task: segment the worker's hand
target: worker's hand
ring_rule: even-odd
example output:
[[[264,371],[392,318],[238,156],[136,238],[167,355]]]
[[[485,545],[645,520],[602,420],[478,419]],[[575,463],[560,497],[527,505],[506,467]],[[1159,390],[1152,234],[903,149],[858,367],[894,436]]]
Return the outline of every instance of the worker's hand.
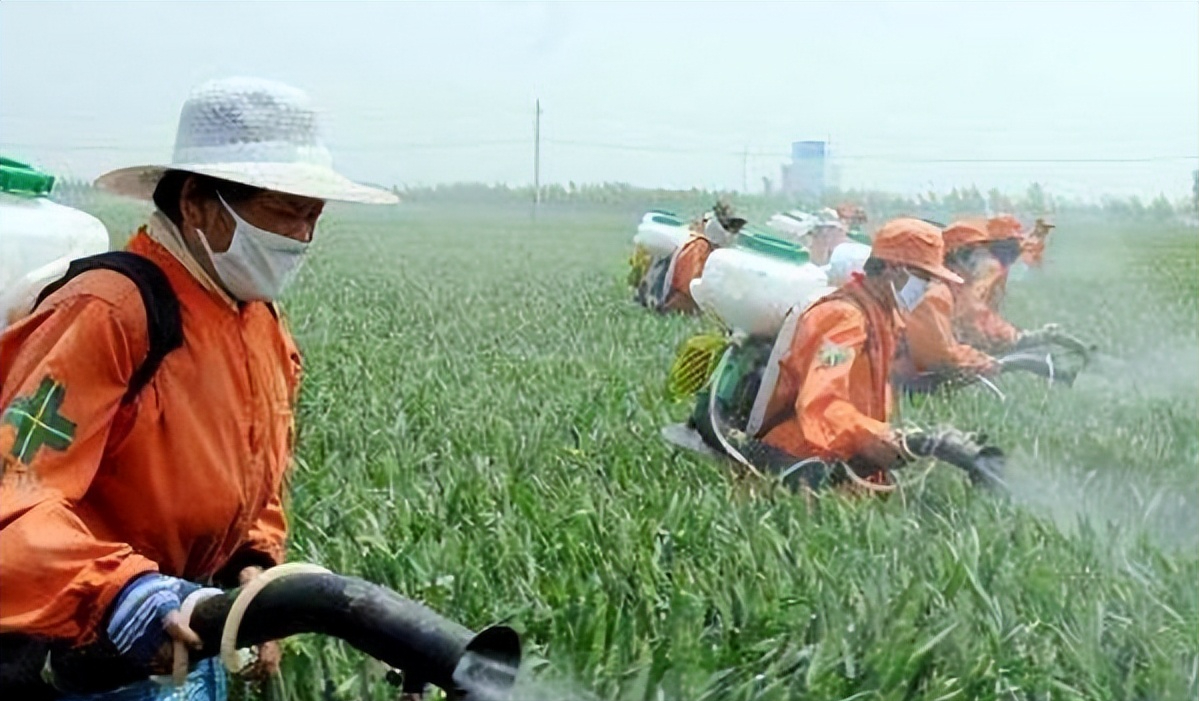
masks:
[[[932,435],[921,429],[910,428],[906,429],[894,429],[894,440],[901,448],[905,458],[910,461],[918,458],[931,456],[934,439]]]
[[[965,432],[950,426],[928,430],[915,428],[909,429],[897,429],[896,434],[907,452],[916,457],[939,457],[938,452],[944,452],[946,446],[964,447],[971,446],[975,450],[979,449],[987,443],[988,438],[987,434],[979,432]]]
[[[150,663],[148,671],[152,674],[159,675],[166,675],[172,673],[174,666],[174,642],[182,642],[189,650],[198,650],[202,648],[202,642],[198,635],[184,622],[180,611],[175,610],[168,613],[163,622],[163,626],[170,640],[158,649]]]
[[[199,649],[202,643],[195,632],[185,625],[179,610],[184,599],[202,587],[187,581],[155,573],[148,573],[137,577],[125,585],[112,606],[105,632],[119,653],[152,674],[171,674],[174,651],[174,641],[179,641],[193,649]]]
[[[988,435],[980,432],[967,432],[951,427],[942,427],[927,431],[909,430],[904,433],[908,449],[916,454],[934,458],[960,468],[966,472],[974,485],[984,488],[1003,488],[1004,454],[998,447],[988,444]]]
[[[1045,346],[1051,344],[1056,336],[1061,333],[1061,327],[1055,323],[1048,323],[1038,329],[1033,329],[1021,331],[1014,346],[1013,350],[1023,350]]]
[[[1020,350],[1055,345],[1086,358],[1098,350],[1098,346],[1083,341],[1061,329],[1060,325],[1050,322],[1039,329],[1022,332],[1013,349]]]
[[[279,672],[282,656],[281,649],[277,641],[268,641],[256,646],[257,655],[255,661],[240,671],[238,676],[249,680],[260,681],[275,675]],[[239,583],[242,588],[264,572],[263,568],[256,566],[250,566],[241,570],[239,574]]]

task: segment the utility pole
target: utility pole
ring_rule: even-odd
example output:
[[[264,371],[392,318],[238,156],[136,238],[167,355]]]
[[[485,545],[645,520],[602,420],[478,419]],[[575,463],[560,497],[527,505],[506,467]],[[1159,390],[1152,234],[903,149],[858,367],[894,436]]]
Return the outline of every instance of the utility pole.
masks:
[[[743,173],[742,194],[748,194],[748,160],[749,152],[748,145],[745,145],[743,152]]]
[[[535,219],[539,208],[541,198],[540,183],[540,120],[542,112],[539,97],[536,102],[536,107],[534,137],[535,141],[534,148],[534,187],[535,191],[534,208],[534,217]]]

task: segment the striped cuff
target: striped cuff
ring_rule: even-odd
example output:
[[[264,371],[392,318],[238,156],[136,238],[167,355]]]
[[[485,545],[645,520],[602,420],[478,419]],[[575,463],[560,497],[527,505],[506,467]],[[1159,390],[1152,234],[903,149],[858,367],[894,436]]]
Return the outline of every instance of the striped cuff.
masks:
[[[180,608],[182,601],[186,596],[200,587],[187,581],[155,573],[150,573],[132,580],[123,590],[114,604],[106,631],[110,640],[121,654],[141,665],[147,665],[170,638],[163,625],[163,621],[167,614]]]

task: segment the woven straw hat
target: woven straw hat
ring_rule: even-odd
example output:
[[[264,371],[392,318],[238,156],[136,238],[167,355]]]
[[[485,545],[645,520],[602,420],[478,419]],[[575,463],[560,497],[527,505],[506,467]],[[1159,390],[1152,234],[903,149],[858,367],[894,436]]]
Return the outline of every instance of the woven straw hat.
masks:
[[[358,184],[333,170],[331,154],[321,141],[317,112],[306,92],[285,84],[257,78],[234,77],[210,81],[197,87],[182,106],[171,163],[120,168],[98,177],[96,186],[117,194],[149,201],[161,177],[167,170],[181,170],[279,192],[329,201],[387,204],[398,203],[398,196],[387,190]]]

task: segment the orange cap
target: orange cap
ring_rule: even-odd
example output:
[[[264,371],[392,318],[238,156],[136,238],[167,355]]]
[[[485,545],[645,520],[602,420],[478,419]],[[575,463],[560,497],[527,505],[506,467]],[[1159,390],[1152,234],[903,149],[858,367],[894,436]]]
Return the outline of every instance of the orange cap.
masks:
[[[998,241],[1016,238],[1021,238],[1021,231],[1023,227],[1015,217],[1009,214],[1005,214],[991,218],[986,223],[986,228],[989,240],[994,241]]]
[[[942,235],[946,252],[952,251],[964,246],[984,243],[990,240],[988,232],[988,223],[981,219],[955,221],[943,230]]]
[[[935,226],[921,220],[912,218],[900,218],[888,222],[879,230],[874,238],[871,255],[889,263],[910,266],[921,270],[933,276],[952,283],[963,283],[962,278],[943,266],[944,246],[940,230]]]

